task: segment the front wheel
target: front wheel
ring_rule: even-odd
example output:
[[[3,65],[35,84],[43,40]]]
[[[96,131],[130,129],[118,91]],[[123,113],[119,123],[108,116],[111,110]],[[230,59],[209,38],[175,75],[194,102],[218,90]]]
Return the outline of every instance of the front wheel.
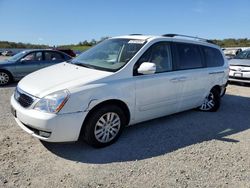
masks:
[[[214,88],[210,91],[210,92],[206,97],[202,104],[199,108],[199,110],[204,111],[214,112],[218,110],[220,106],[220,97],[221,99],[219,91]]]
[[[108,105],[99,108],[90,114],[90,115],[85,125],[83,135],[84,140],[89,144],[95,147],[104,147],[109,145],[113,143],[118,139],[121,134],[121,133],[126,121],[126,118],[122,109],[117,106],[113,105]]]

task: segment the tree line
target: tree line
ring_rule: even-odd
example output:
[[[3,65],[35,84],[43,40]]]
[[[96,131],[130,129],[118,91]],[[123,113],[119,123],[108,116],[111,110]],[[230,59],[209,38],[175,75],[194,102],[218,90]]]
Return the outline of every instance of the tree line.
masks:
[[[229,38],[228,39],[220,40],[212,40],[213,42],[223,48],[226,47],[250,47],[250,39],[246,38],[237,39]]]
[[[74,50],[78,50],[82,51],[87,49],[109,38],[110,37],[103,37],[99,40],[92,39],[91,41],[86,41],[88,40],[81,41],[77,44],[63,45],[56,46],[59,48],[69,48]]]
[[[0,41],[0,48],[17,48],[32,49],[40,49],[49,48],[49,46],[48,45],[44,45],[34,44],[27,43],[17,42],[19,43],[14,42],[4,41]]]
[[[223,48],[228,47],[250,47],[250,39],[246,38],[242,38],[238,39],[228,38],[229,39],[218,40],[216,39],[212,40],[213,42]],[[52,46],[36,44],[24,43],[20,42],[16,43],[17,42],[0,41],[0,48],[15,48],[34,49],[43,48],[41,49],[47,48],[51,48]],[[79,44],[62,45],[56,46],[59,48],[69,48],[75,50],[84,50],[108,38],[109,37],[103,37],[99,40],[91,39],[93,40],[89,41],[85,40],[78,43]]]

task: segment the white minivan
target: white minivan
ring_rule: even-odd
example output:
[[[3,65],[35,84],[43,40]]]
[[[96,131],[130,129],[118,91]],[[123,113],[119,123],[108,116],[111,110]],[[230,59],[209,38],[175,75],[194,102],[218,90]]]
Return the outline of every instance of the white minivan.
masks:
[[[48,67],[30,74],[19,82],[11,99],[11,110],[19,126],[28,133],[39,139],[50,142],[61,142],[76,141],[81,138],[94,147],[103,147],[113,143],[117,140],[125,126],[130,125],[190,109],[197,108],[203,111],[216,111],[220,105],[220,98],[225,92],[229,71],[228,63],[220,48],[209,41],[198,38],[193,38],[183,35],[168,34],[161,36],[132,35],[110,38],[93,47],[72,60]]]

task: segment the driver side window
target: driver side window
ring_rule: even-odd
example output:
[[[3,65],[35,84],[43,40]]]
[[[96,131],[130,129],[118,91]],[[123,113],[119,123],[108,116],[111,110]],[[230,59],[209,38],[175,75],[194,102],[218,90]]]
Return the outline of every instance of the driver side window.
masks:
[[[167,72],[172,70],[171,55],[170,51],[170,47],[169,43],[165,42],[158,42],[160,43],[153,44],[141,57],[137,62],[134,67],[134,75],[139,75],[137,72],[137,70],[142,63],[145,62],[150,62],[155,64],[156,66],[156,73],[160,73]]]
[[[30,53],[23,58],[22,57],[22,61],[27,61],[25,62],[32,61],[41,61],[42,59],[42,52],[33,52],[31,53]]]

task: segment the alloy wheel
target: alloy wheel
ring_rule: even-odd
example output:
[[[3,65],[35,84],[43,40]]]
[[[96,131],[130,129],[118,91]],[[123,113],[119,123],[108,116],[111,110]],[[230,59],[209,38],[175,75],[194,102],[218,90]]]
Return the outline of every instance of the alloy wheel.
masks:
[[[8,83],[10,79],[9,75],[8,74],[4,72],[0,72],[0,85],[4,85]]]
[[[109,142],[115,138],[119,132],[119,131],[121,127],[121,122],[120,118],[118,114],[113,112],[108,112],[100,117],[95,126],[94,134],[96,139],[100,142],[102,143],[106,143]]]
[[[200,110],[207,111],[211,110],[215,105],[214,96],[212,92],[209,93],[209,94],[205,99],[203,103],[200,108]]]

